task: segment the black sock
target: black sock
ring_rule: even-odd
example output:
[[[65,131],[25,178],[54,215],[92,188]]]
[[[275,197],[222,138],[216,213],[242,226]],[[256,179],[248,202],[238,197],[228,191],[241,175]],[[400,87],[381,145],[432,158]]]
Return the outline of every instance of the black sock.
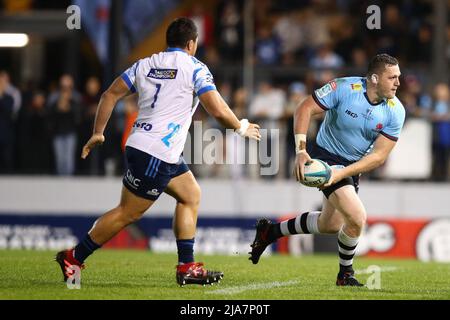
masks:
[[[340,270],[339,273],[341,274],[345,273],[349,273],[354,274],[354,268],[353,270],[352,266],[348,266],[338,265],[340,266]]]
[[[75,246],[74,251],[74,257],[78,262],[83,263],[85,259],[89,256],[96,250],[102,246],[100,245],[99,245],[93,241],[89,235],[90,234],[86,234],[82,241]]]
[[[280,224],[281,223],[275,223],[277,224],[273,224],[269,229],[268,235],[268,239],[271,241],[275,241],[279,238],[283,237],[283,235],[281,231]]]
[[[195,237],[191,239],[187,239],[183,240],[184,239],[176,240],[176,241],[178,252],[178,259],[179,263],[189,263],[194,262],[194,249],[193,249],[195,241]]]

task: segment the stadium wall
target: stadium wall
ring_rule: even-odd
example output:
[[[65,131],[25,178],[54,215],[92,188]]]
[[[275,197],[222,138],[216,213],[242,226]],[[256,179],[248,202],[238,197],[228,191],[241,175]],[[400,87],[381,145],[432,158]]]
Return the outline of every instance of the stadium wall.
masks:
[[[117,204],[120,195],[121,181],[116,178],[90,178],[2,177],[0,181],[0,248],[56,249],[73,245],[91,226],[97,217]],[[416,258],[426,261],[441,261],[450,262],[450,185],[434,183],[377,183],[362,181],[360,195],[367,209],[369,220],[358,249],[360,255]],[[281,220],[305,211],[320,209],[322,195],[317,189],[304,187],[293,181],[201,180],[202,194],[196,243],[196,252],[216,254],[246,254],[254,236],[253,225],[258,217],[267,217],[274,220]],[[176,201],[163,194],[160,199],[139,222],[129,227],[107,243],[105,247],[150,249],[159,252],[175,252],[175,244],[170,223]],[[335,252],[336,245],[335,236],[296,236],[282,239],[270,249],[281,253],[302,254],[313,252]]]

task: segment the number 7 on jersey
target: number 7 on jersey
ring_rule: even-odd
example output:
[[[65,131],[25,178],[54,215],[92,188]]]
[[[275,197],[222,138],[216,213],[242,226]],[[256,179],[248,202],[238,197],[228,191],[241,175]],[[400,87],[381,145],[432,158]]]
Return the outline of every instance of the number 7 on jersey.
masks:
[[[155,106],[155,104],[157,100],[159,92],[161,88],[161,84],[156,84],[156,91],[154,96],[154,100],[151,106],[151,108],[154,108]]]

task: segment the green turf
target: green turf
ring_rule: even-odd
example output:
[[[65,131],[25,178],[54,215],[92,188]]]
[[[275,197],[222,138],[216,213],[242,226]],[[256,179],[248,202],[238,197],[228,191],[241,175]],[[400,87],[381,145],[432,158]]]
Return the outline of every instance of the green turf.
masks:
[[[223,271],[225,276],[222,282],[218,285],[204,287],[191,285],[180,288],[175,281],[175,268],[176,256],[172,254],[154,254],[143,251],[121,250],[101,250],[88,259],[87,268],[83,271],[81,290],[69,290],[64,283],[58,265],[53,260],[54,253],[47,251],[30,251],[0,250],[0,299],[178,299],[281,299],[285,300],[292,299],[450,299],[450,264],[423,263],[412,260],[405,260],[357,258],[354,268],[360,270],[372,265],[378,265],[384,270],[381,274],[381,290],[371,290],[367,288],[336,287],[334,283],[337,269],[337,258],[332,255],[319,255],[300,257],[279,256],[263,257],[258,265],[254,265],[244,256],[197,256],[197,260],[205,262],[207,267]],[[365,283],[370,274],[361,274],[356,277]]]

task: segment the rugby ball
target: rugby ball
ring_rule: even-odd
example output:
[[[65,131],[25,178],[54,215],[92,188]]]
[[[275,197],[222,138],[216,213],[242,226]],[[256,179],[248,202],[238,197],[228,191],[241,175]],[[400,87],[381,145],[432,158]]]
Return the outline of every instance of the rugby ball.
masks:
[[[331,175],[331,167],[325,162],[321,160],[317,159],[312,159],[312,161],[304,166],[304,180],[301,181],[302,184],[309,187],[319,187],[326,183],[330,179]]]

